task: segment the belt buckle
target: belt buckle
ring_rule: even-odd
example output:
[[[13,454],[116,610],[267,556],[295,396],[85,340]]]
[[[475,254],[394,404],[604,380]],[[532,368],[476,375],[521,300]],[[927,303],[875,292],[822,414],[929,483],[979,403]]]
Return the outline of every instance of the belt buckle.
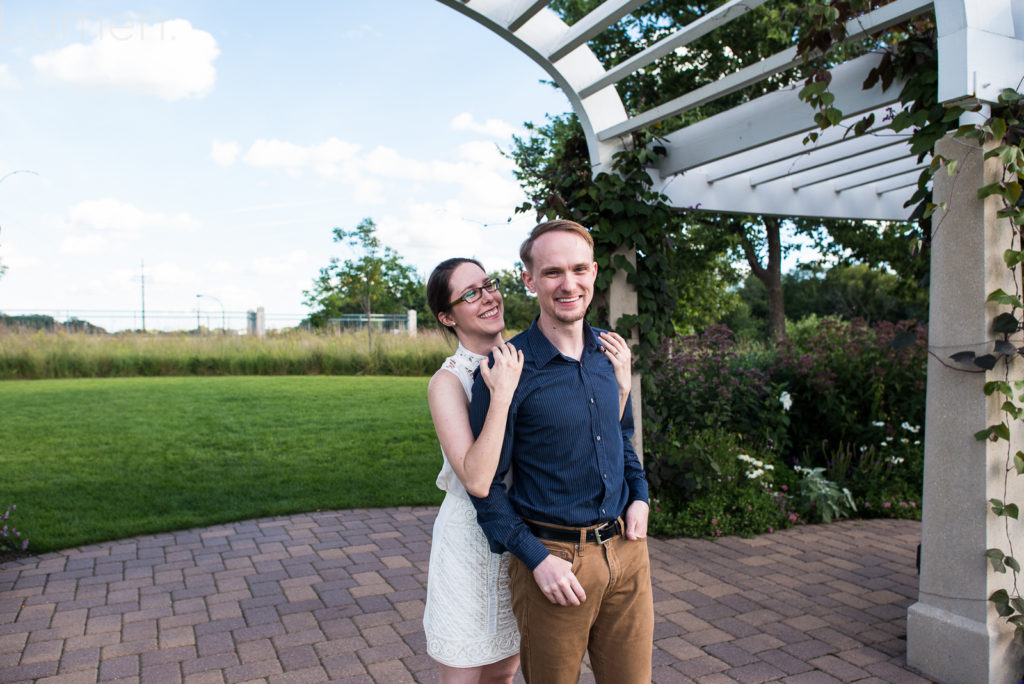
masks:
[[[599,545],[603,545],[612,539],[616,536],[615,530],[615,526],[613,522],[608,522],[603,525],[593,530],[595,540]],[[612,534],[606,538],[602,538],[602,531],[608,528],[611,528]]]

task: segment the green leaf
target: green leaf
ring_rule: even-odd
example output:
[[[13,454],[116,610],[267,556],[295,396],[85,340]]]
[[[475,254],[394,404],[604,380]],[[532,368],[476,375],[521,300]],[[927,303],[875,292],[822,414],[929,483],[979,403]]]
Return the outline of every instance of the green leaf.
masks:
[[[991,124],[992,134],[995,139],[1000,140],[1004,138],[1007,129],[1005,120],[999,118],[994,118]]]
[[[1024,307],[1024,304],[1018,296],[1009,294],[1005,292],[1000,288],[989,294],[986,300],[988,302],[993,302],[1006,305],[1018,307]]]
[[[1020,419],[1021,414],[1024,410],[1017,406],[1011,401],[1007,400],[1002,403],[1001,410],[1007,413],[1015,419]]]
[[[977,355],[972,351],[967,350],[955,353],[950,356],[950,359],[957,363],[963,363],[965,364],[972,363]]]
[[[978,191],[978,195],[979,199],[983,199],[991,195],[997,194],[1001,194],[1003,190],[1002,184],[998,182],[983,186]]]
[[[1005,184],[1005,189],[1004,196],[1010,205],[1015,205],[1019,199],[1022,193],[1022,186],[1017,182],[1013,181]]]
[[[1019,507],[1015,504],[1011,503],[1006,505],[1000,515],[1013,518],[1014,519],[1018,519],[1019,513]]]
[[[990,381],[985,383],[983,390],[986,396],[990,396],[997,391],[1012,399],[1013,397],[1012,389],[1009,383],[1005,381]]]
[[[992,426],[993,433],[999,438],[1009,441],[1010,439],[1010,432],[1008,426],[1004,423],[1000,423]]]
[[[992,370],[995,366],[998,360],[993,354],[984,354],[974,358],[973,363],[978,367],[988,370]]]
[[[991,439],[995,440],[992,436],[992,432],[990,428],[985,428],[985,429],[978,431],[974,434],[974,438],[979,441]]]
[[[1006,571],[1004,561],[1005,555],[999,548],[990,548],[985,551],[985,555],[991,562],[993,570],[1000,573],[1005,573]]]
[[[1000,603],[1008,605],[1010,600],[1007,590],[1003,589],[1000,589],[993,592],[988,598],[989,601],[996,603]]]
[[[1024,475],[1024,452],[1018,451],[1014,456],[1014,465],[1018,475]]]
[[[1003,559],[1005,564],[1016,572],[1021,572],[1021,567],[1017,560],[1011,556],[1007,556]],[[1024,613],[1024,609],[1018,606],[1016,602],[1021,602],[1021,598],[1016,598],[1011,602],[1018,611],[1019,612]],[[1024,605],[1023,601],[1021,605]]]
[[[1019,321],[1011,313],[1002,313],[995,318],[993,322],[993,330],[998,333],[1014,334],[1019,329],[1020,325]]]
[[[1018,250],[1008,249],[1004,251],[1003,257],[1005,263],[1008,268],[1012,268],[1023,261],[1024,261],[1024,251]]]

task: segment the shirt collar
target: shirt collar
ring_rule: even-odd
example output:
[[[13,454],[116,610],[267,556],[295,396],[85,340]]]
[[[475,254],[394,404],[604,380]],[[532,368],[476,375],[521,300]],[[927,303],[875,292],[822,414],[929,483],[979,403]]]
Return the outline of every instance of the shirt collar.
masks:
[[[532,324],[525,334],[532,358],[538,367],[543,367],[556,357],[561,356],[561,352],[544,336],[538,325],[539,316],[534,319]],[[583,324],[584,356],[595,351],[600,348],[600,342],[594,329],[584,319]]]

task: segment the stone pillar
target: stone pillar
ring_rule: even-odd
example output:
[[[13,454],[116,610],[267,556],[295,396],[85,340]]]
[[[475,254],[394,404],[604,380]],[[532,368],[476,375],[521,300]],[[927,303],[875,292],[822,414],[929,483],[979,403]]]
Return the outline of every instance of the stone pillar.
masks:
[[[984,303],[988,294],[999,287],[1010,293],[1015,290],[1002,256],[1011,243],[1008,220],[996,220],[997,199],[978,200],[977,189],[998,179],[998,160],[983,161],[983,150],[966,140],[947,137],[936,146],[936,153],[959,162],[959,171],[951,178],[943,169],[934,178],[934,202],[947,205],[944,213],[937,209],[933,224],[928,365],[921,564],[918,601],[909,608],[907,664],[946,684],[1014,684],[1022,678],[1022,648],[1012,640],[1014,631],[986,600],[995,589],[1010,588],[1012,575],[994,573],[983,553],[995,546],[1009,552],[1004,519],[990,513],[989,498],[1004,499],[1003,485],[1008,453],[1007,442],[975,441],[974,433],[1003,420],[998,396],[984,397],[983,386],[987,379],[1002,378],[1002,363],[989,373],[968,373],[942,365],[959,366],[948,358],[955,352],[969,349],[979,355],[993,351],[992,319],[1007,307]],[[1024,481],[1011,472],[1006,499],[1024,505]],[[1024,559],[1024,539],[1017,521],[1008,519],[1015,552]],[[1013,452],[1022,447],[1020,421],[1012,421]],[[1019,357],[1011,366],[1011,381],[1024,377]]]
[[[407,309],[407,332],[409,336],[415,337],[417,333],[417,311],[414,309]]]
[[[620,269],[614,273],[608,295],[608,305],[609,319],[613,328],[617,325],[618,319],[623,315],[638,314],[638,303],[635,289],[627,280],[627,274]],[[631,391],[632,410],[635,428],[633,440],[634,449],[643,464],[642,408],[641,375],[635,371],[632,376]],[[636,262],[636,254],[634,249],[626,247],[620,247],[614,254],[623,255],[635,266]],[[627,340],[632,346],[639,340],[635,329]],[[634,358],[634,369],[638,366]],[[614,264],[615,255],[612,259]]]

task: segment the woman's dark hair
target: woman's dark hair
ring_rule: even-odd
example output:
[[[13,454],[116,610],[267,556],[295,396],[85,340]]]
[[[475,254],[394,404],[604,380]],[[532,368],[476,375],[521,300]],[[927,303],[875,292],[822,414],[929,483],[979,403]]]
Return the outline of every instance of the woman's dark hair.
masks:
[[[437,265],[429,276],[426,287],[427,303],[436,320],[440,313],[447,311],[451,308],[452,294],[450,290],[450,278],[454,270],[463,263],[472,263],[484,270],[482,265],[477,259],[456,257],[448,259]],[[442,324],[443,330],[447,333],[453,333],[450,327]]]

